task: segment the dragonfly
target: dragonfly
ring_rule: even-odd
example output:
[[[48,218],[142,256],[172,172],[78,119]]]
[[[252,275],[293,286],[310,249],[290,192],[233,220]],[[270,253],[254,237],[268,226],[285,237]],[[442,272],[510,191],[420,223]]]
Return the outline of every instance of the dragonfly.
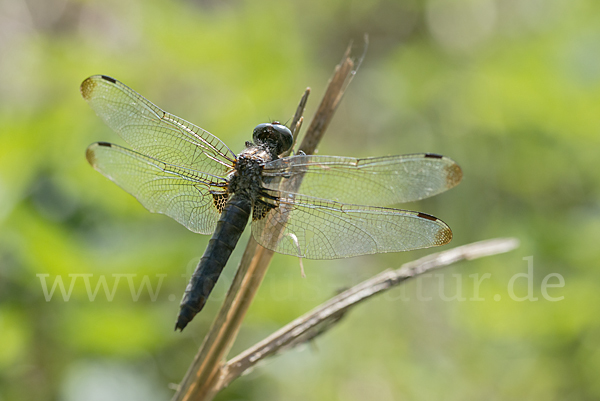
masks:
[[[247,224],[251,221],[251,232],[258,244],[275,252],[310,259],[336,259],[368,254],[405,251],[443,245],[451,241],[453,232],[442,220],[425,213],[391,208],[386,206],[428,198],[456,186],[462,179],[462,169],[448,157],[427,153],[365,158],[298,154],[280,157],[292,147],[293,137],[289,128],[276,121],[257,125],[244,149],[237,155],[217,137],[197,126],[163,110],[116,79],[103,75],[93,75],[82,82],[80,89],[83,97],[100,118],[129,145],[131,149],[107,142],[96,142],[87,147],[86,158],[95,169],[132,195],[149,211],[169,216],[193,232],[213,235],[184,292],[175,328],[182,331],[204,305]]]

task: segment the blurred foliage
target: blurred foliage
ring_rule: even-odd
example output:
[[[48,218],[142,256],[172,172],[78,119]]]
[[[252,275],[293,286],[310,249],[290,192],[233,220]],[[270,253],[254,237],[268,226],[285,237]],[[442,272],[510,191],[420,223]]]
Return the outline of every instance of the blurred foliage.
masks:
[[[169,384],[181,380],[223,298],[243,246],[235,252],[208,305],[183,334],[171,332],[186,279],[209,239],[189,232],[165,216],[148,214],[135,200],[92,169],[84,159],[85,146],[96,140],[123,142],[98,119],[81,98],[77,87],[87,76],[100,73],[116,77],[168,111],[201,125],[240,152],[255,125],[268,119],[289,120],[306,85],[314,88],[306,116],[310,117],[332,71],[351,39],[360,53],[363,33],[371,35],[368,53],[320,147],[321,154],[364,156],[434,151],[451,157],[464,167],[465,181],[452,191],[406,208],[437,214],[454,229],[453,246],[491,237],[516,236],[523,242],[521,248],[509,254],[462,264],[416,281],[361,306],[308,350],[284,354],[233,383],[217,399],[358,400],[479,400],[483,399],[584,400],[600,398],[597,376],[600,369],[600,171],[598,163],[600,116],[600,3],[593,0],[377,0],[287,2],[204,0],[189,1],[3,0],[0,9],[0,400],[164,400],[173,393]],[[331,296],[338,289],[425,254],[430,250],[332,261],[305,261],[307,278],[301,280],[296,258],[276,256],[233,350],[235,354]],[[533,302],[511,299],[508,284],[517,273],[527,273],[529,255],[533,257]],[[565,287],[548,288],[548,296],[565,298],[551,303],[540,290],[545,276],[560,273]],[[64,301],[59,288],[47,302],[41,283],[51,286],[62,277],[66,292],[75,279],[69,301]],[[93,300],[87,296],[86,276],[93,291],[102,276],[111,287],[120,274],[113,298],[100,289]],[[128,285],[138,289],[146,275],[157,293],[155,299],[147,290],[135,299]],[[529,283],[523,277],[515,281],[515,295],[526,296]],[[443,297],[456,293],[459,282],[466,301],[445,301]],[[472,283],[482,278],[478,292]]]

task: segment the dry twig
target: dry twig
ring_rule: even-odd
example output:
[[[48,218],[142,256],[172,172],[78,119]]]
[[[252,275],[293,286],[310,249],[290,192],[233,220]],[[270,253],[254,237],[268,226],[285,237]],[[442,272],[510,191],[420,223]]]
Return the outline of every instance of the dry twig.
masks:
[[[283,351],[310,340],[326,331],[341,319],[351,308],[375,295],[388,290],[407,280],[432,270],[465,260],[469,260],[507,252],[518,247],[519,241],[513,238],[499,238],[469,244],[426,256],[417,260],[405,264],[397,270],[387,270],[341,293],[285,326],[264,340],[230,360],[222,369],[222,375],[218,384],[218,390],[227,386],[235,379],[267,357]]]

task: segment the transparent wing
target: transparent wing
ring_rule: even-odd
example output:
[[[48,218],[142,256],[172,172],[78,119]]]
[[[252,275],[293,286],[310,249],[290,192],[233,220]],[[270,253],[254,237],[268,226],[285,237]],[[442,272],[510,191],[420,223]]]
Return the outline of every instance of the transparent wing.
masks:
[[[449,158],[434,154],[411,154],[406,155],[359,159],[348,157],[309,155],[298,155],[275,160],[266,164],[263,171],[265,189],[287,189],[285,185],[290,184],[300,178],[301,184],[297,193],[323,199],[329,199],[346,203],[382,206],[419,200],[441,193],[457,185],[462,180],[462,172],[459,166]]]
[[[220,214],[219,210],[225,200],[224,182],[217,181],[214,177],[200,172],[165,163],[119,146],[104,142],[98,142],[89,146],[86,153],[87,160],[97,170],[136,198],[149,211],[168,215],[193,232],[205,234],[209,234],[213,232]]]
[[[386,252],[397,252],[442,245],[450,242],[452,235],[450,228],[442,221],[432,216],[422,213],[402,210],[345,204],[313,198],[286,192],[280,192],[278,202],[273,204],[261,203],[262,207],[255,208],[253,217],[252,230],[254,237],[258,243],[267,248],[280,253],[311,259],[331,259]]]
[[[81,92],[84,98],[96,113],[136,151],[166,162],[225,178],[235,159],[235,154],[219,139],[203,129],[164,111],[119,81],[103,75],[97,75],[87,78],[81,85]]]

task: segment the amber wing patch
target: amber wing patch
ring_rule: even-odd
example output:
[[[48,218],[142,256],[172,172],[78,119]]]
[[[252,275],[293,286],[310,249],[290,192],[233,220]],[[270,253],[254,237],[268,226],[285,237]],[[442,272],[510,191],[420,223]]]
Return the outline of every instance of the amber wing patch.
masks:
[[[452,163],[446,167],[446,187],[451,188],[457,185],[461,181],[463,176],[462,169],[456,164]]]
[[[81,93],[84,99],[89,100],[91,96],[91,94],[94,90],[96,86],[96,82],[90,77],[83,81],[80,88]]]
[[[260,201],[257,201],[254,205],[252,217],[253,221],[258,220],[265,218],[269,211],[275,208],[277,206]]]
[[[214,205],[217,209],[219,213],[223,213],[222,212],[229,197],[230,196],[226,193],[213,193],[213,203]]]

